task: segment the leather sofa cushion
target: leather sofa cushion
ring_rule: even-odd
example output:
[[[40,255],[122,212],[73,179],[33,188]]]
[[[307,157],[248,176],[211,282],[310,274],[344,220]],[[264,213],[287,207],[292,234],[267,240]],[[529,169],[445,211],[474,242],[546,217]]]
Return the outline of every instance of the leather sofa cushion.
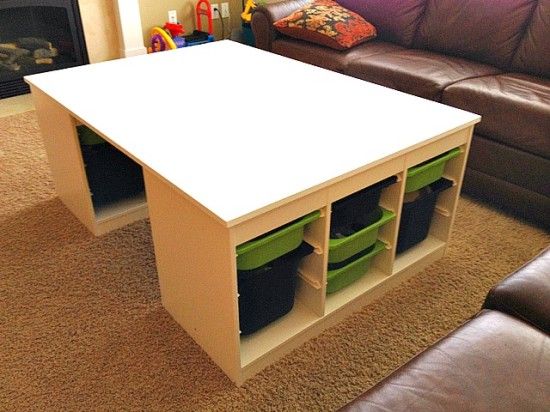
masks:
[[[468,157],[468,168],[476,170],[529,190],[547,197],[550,203],[550,164],[550,160],[534,154],[508,146],[475,133],[472,140]],[[550,206],[545,214],[550,215]],[[491,190],[489,194],[494,195],[494,190]],[[533,207],[533,205],[525,205],[528,207]],[[529,164],[529,168],[524,166]]]
[[[410,47],[413,41],[415,33],[425,7],[425,0],[364,0],[360,1],[354,0],[337,0],[337,2],[346,8],[355,12],[371,23],[377,28],[378,36],[382,40],[389,41],[403,46]]]
[[[491,289],[487,296],[484,304],[485,308],[498,310],[529,322],[550,335],[550,247],[538,256],[510,275]],[[550,357],[550,353],[545,354]]]
[[[529,25],[515,55],[513,62],[513,68],[517,70],[541,76],[550,77],[550,0],[539,0]]]
[[[550,160],[550,80],[540,78],[524,74],[502,74],[498,75],[467,79],[453,84],[444,90],[442,102],[446,104],[473,112],[482,116],[482,121],[476,127],[476,133],[486,136],[505,144],[545,158]]]
[[[489,174],[467,167],[465,173],[461,194],[466,194],[484,202],[491,208],[496,208],[512,214],[547,230],[550,230],[550,198],[541,194],[531,191],[522,186],[511,183]]]
[[[523,35],[527,22],[531,15],[536,4],[535,0],[426,0],[427,4],[423,19],[418,30],[414,43],[415,47],[471,59],[475,61],[491,64],[504,69],[508,68],[514,53]]]
[[[541,411],[546,410],[550,404],[550,393],[547,386],[550,381],[550,337],[538,329],[506,314],[496,311],[484,310],[475,318],[465,324],[397,370],[374,387],[343,408],[342,411],[424,411]]]
[[[387,53],[391,51],[402,50],[403,48],[397,45],[389,43],[377,41],[371,41],[354,47],[346,51],[340,51],[306,42],[285,37],[281,37],[272,42],[272,52],[317,66],[343,73],[349,61],[361,56],[371,56],[382,53]]]
[[[346,71],[349,75],[418,96],[429,99],[439,101],[444,88],[458,81],[476,76],[485,76],[501,72],[494,67],[458,58],[421,50],[406,49],[398,51],[370,56],[362,56],[350,62]]]

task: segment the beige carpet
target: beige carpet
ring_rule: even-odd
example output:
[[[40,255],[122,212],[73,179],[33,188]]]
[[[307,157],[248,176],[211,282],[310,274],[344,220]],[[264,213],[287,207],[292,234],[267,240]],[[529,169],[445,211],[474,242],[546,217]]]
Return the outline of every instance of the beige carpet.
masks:
[[[466,320],[479,309],[488,288],[550,243],[550,235],[465,198],[461,199],[453,235],[446,257],[381,299],[293,352],[237,389],[161,307],[148,221],[142,221],[100,238],[91,236],[56,198],[33,111],[0,120],[0,410],[245,410],[331,411],[345,404],[424,348]]]

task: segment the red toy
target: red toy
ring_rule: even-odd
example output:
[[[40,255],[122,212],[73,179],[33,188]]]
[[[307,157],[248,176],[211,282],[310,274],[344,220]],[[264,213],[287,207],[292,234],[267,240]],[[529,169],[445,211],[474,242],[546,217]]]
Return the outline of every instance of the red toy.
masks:
[[[202,20],[201,16],[203,15],[207,17],[208,23],[208,34],[212,35],[213,31],[213,20],[211,6],[209,0],[199,0],[196,6],[197,22],[197,30],[202,32]]]
[[[166,22],[163,27],[153,27],[151,31],[151,47],[147,50],[152,53],[167,50],[171,50],[179,48],[201,44],[208,42],[214,41],[213,30],[213,22],[211,6],[208,0],[199,0],[196,6],[197,29],[188,35],[184,35],[184,29],[182,25],[178,23],[174,23]],[[208,23],[208,32],[202,32],[202,16],[206,16]]]
[[[172,38],[180,36],[184,34],[184,30],[183,25],[182,25],[178,23],[171,23],[167,22],[163,27],[165,30],[169,31]]]

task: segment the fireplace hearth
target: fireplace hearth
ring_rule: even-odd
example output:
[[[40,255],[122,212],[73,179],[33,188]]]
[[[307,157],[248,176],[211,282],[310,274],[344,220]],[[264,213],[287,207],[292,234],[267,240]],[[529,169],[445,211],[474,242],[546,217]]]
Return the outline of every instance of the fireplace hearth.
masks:
[[[76,66],[88,63],[88,59],[77,0],[0,0],[0,98],[10,97],[30,92],[28,87],[22,76],[58,69]]]

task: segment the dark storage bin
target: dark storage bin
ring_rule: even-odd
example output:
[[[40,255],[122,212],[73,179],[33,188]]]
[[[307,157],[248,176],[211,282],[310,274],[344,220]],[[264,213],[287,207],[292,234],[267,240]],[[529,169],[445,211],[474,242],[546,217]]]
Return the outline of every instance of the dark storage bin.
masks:
[[[388,178],[339,200],[332,204],[330,235],[331,238],[338,238],[342,236],[347,236],[361,229],[370,225],[380,219],[381,215],[378,205],[381,195],[382,190],[397,181],[396,175]]]
[[[423,240],[427,237],[438,197],[441,192],[451,187],[454,183],[446,178],[442,178],[437,181],[419,190],[415,199],[409,202],[404,202],[401,217],[398,237],[397,250],[398,254],[410,248]]]
[[[88,182],[92,197],[92,202],[95,207],[102,206],[118,201],[136,196],[144,191],[144,185],[143,174],[141,166],[98,136],[86,126],[79,126],[77,129],[80,139],[82,155]],[[92,139],[95,134],[96,139]]]
[[[239,315],[241,335],[249,335],[289,312],[293,308],[298,268],[301,259],[313,251],[313,247],[303,241],[298,248],[254,270],[238,270]]]

